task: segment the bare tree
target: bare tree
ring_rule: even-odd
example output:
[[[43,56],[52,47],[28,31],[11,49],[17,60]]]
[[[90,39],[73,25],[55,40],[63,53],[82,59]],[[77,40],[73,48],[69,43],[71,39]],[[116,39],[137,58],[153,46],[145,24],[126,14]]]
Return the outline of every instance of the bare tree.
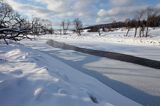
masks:
[[[100,37],[101,35],[101,28],[98,28],[98,33]]]
[[[69,20],[65,21],[67,20],[63,20],[61,23],[63,34],[66,35],[70,25],[70,21]]]
[[[0,9],[0,24],[1,28],[8,27],[9,25],[10,24],[11,24],[10,20],[12,20],[12,16],[13,10],[10,5],[9,5],[6,3],[2,1],[0,1],[0,6],[1,4]]]
[[[139,37],[144,37],[144,33],[146,24],[145,17],[145,9],[143,9],[138,12],[137,13],[137,18],[138,19],[137,22],[138,20],[137,25],[139,28]]]
[[[42,22],[42,24],[43,28],[42,26],[44,33],[45,34],[51,34],[55,31],[53,31],[52,22],[51,21],[47,19],[43,19]]]
[[[67,32],[71,23],[70,22],[68,19],[66,23],[65,34],[67,34]]]
[[[126,35],[124,36],[128,36],[128,34],[130,30],[130,19],[126,19],[125,22],[126,27],[127,31]]]
[[[14,12],[12,8],[6,3],[2,1],[3,2],[0,2],[1,5],[0,10],[0,15],[1,13],[0,20],[0,39],[4,39],[4,40],[6,43],[7,45],[8,43],[6,39],[8,39],[18,41],[24,38],[27,38],[27,36],[23,36],[25,35],[23,34],[27,32],[26,28],[24,28],[24,23],[26,20],[24,18],[20,17],[20,15],[18,13]]]
[[[7,44],[8,44],[7,40],[12,40],[17,41],[27,38],[27,39],[31,39],[31,38],[27,36],[30,34],[37,35],[42,34],[42,32],[47,31],[45,32],[50,32],[47,30],[49,30],[48,26],[50,25],[46,24],[48,25],[44,25],[43,20],[39,18],[35,18],[30,22],[31,21],[27,20],[27,18],[22,16],[13,10],[10,5],[9,5],[3,1],[0,1],[0,39],[3,39],[6,43]]]
[[[75,32],[79,35],[81,35],[82,28],[83,24],[82,26],[82,21],[78,18],[76,18],[73,22],[75,30]]]
[[[135,38],[137,34],[137,30],[140,25],[142,19],[144,14],[144,10],[140,10],[142,11],[137,11],[135,17],[134,16],[135,24],[135,32],[134,36]]]
[[[139,37],[148,37],[149,35],[148,36],[149,31],[149,27],[158,26],[158,20],[159,14],[158,16],[159,12],[158,9],[154,8],[150,8],[150,7],[148,8],[137,12],[137,13],[135,17],[136,22],[135,27],[135,34],[134,36],[136,37],[138,26],[139,28]]]
[[[41,29],[42,25],[41,20],[40,22],[40,18],[34,17],[32,20],[31,24],[32,28],[32,34],[35,35],[40,35],[42,31]]]
[[[149,31],[149,26],[152,26],[153,25],[155,20],[158,15],[158,11],[159,12],[156,8],[149,8],[151,7],[147,8],[145,12],[146,12],[146,30],[145,37],[146,37],[150,36],[148,35]]]
[[[63,34],[66,32],[64,31],[65,29],[65,21],[64,19],[61,23]]]

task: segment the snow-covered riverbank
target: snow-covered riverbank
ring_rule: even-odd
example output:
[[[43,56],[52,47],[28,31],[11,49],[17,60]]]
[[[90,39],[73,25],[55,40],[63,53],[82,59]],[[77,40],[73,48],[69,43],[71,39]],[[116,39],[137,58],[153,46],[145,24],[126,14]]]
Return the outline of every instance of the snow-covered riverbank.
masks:
[[[0,95],[1,105],[6,106],[45,106],[54,106],[52,105],[60,106],[64,106],[68,105],[69,106],[73,105],[78,106],[117,106],[138,106],[140,105],[127,98],[119,94],[109,87],[108,87],[95,79],[76,70],[54,58],[46,54],[18,44],[12,44],[8,46],[6,45],[0,45],[0,68],[1,66],[0,73]]]
[[[160,72],[158,69],[154,69],[134,64],[130,63],[123,62],[106,58],[96,56],[82,53],[74,51],[75,50],[64,50],[59,48],[55,48],[50,46],[46,44],[47,41],[43,39],[36,41],[22,41],[23,44],[34,49],[39,50],[46,53],[55,58],[74,68],[75,69],[95,78],[104,84],[110,87],[115,90],[119,93],[135,101],[144,105],[145,106],[147,105],[152,106],[156,106],[160,104],[160,97],[159,99],[160,91],[160,84],[156,82],[160,82]]]
[[[77,36],[76,34],[62,35],[45,35],[40,37],[43,39],[52,39],[56,41],[63,42],[68,44],[77,46],[79,47],[92,49],[108,51],[115,52],[132,55],[145,58],[156,60],[160,60],[160,39],[159,32],[160,34],[160,29],[156,29],[151,31],[151,32],[149,33],[154,35],[153,37],[143,38],[125,37],[124,38],[124,33],[125,35],[126,31],[121,29],[113,32],[103,33],[103,35],[102,36],[98,36],[98,33],[91,33],[85,32],[81,35],[83,36]],[[134,31],[135,30],[131,30],[131,35],[133,35]]]

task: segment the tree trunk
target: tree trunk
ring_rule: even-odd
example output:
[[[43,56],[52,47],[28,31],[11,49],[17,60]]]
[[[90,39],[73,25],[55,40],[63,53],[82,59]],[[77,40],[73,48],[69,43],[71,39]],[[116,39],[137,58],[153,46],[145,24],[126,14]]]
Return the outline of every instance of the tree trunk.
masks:
[[[81,30],[78,30],[78,35],[81,36]]]
[[[6,39],[4,38],[3,38],[6,44],[8,45],[8,43]]]
[[[101,35],[100,29],[99,28],[98,33],[100,37]]]
[[[128,30],[125,36],[128,36],[128,34],[130,30],[130,28],[128,28]]]
[[[145,37],[148,37],[148,29],[149,29],[147,25],[146,33]]]
[[[135,27],[135,33],[134,37],[136,37],[137,33],[137,29],[139,28]]]
[[[139,31],[139,37],[141,37],[142,28],[140,28]]]
[[[145,28],[143,26],[142,31],[142,37],[144,37],[145,36],[144,32]]]

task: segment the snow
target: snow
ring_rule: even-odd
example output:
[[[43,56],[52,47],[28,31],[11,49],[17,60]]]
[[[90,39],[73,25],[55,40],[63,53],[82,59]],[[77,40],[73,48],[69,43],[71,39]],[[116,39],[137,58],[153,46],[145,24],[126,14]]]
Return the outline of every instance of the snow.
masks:
[[[95,56],[85,54],[76,52],[71,50],[64,50],[51,47],[44,43],[50,39],[81,47],[94,49],[124,53],[156,60],[160,60],[160,35],[159,37],[160,29],[155,29],[150,31],[151,37],[145,38],[133,38],[134,29],[129,33],[129,37],[123,37],[127,30],[121,29],[113,32],[105,33],[104,32],[102,36],[98,36],[98,33],[92,33],[84,32],[82,36],[77,36],[76,34],[62,35],[46,35],[34,41],[30,41],[26,40],[21,42],[23,44],[12,43],[9,45],[0,44],[0,97],[1,105],[4,106],[53,106],[53,105],[58,106],[141,106],[137,103],[140,103],[146,105],[155,105],[159,104],[159,99],[160,91],[159,89],[160,85],[156,83],[159,82],[159,70],[154,69],[145,67],[138,65],[132,64]],[[25,44],[26,46],[22,45]]]
[[[139,106],[141,105],[121,95],[109,87],[103,84],[94,78],[87,75],[71,67],[60,61],[45,53],[32,49],[21,44],[16,44],[7,45],[9,46],[1,44],[0,47],[0,98],[2,106],[37,106],[75,106]]]
[[[127,37],[124,37],[126,30],[122,29],[117,30],[113,32],[102,33],[104,34],[102,36],[98,36],[98,33],[91,33],[85,32],[81,35],[83,36],[77,36],[76,34],[62,35],[48,35],[42,36],[42,39],[52,39],[56,41],[62,42],[80,47],[93,49],[100,50],[116,52],[121,53],[132,55],[140,57],[148,58],[149,59],[160,60],[160,37],[159,32],[160,34],[160,28],[157,28],[153,30],[149,29],[151,30],[149,34],[153,35],[151,36],[153,37],[143,38],[135,38],[131,36]],[[134,30],[132,29],[129,34],[130,35],[134,35]]]
[[[110,87],[115,90],[119,93],[145,106],[147,105],[150,106],[156,106],[160,105],[160,97],[159,99],[160,93],[160,84],[156,82],[160,82],[160,71],[157,69],[150,68],[139,65],[124,62],[110,59],[91,55],[86,54],[77,52],[73,50],[64,50],[59,48],[55,48],[50,46],[46,44],[46,40],[42,39],[37,40],[39,41],[24,41],[20,42],[32,48],[39,50],[50,55],[51,56],[60,60],[72,67],[86,74],[95,78],[104,84]]]

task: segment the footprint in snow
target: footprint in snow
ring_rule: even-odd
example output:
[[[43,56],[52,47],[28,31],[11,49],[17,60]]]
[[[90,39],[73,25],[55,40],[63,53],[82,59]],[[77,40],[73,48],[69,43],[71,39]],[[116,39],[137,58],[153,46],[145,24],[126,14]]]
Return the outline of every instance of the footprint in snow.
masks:
[[[63,89],[59,89],[58,92],[58,94],[65,95],[69,94],[68,93],[67,90]]]
[[[15,70],[10,72],[13,74],[18,75],[19,75],[23,74],[22,70]]]
[[[40,88],[36,88],[34,91],[33,96],[34,94],[34,99],[37,101],[43,101],[48,100],[51,96],[52,98],[52,94],[51,93],[47,93],[49,92],[47,91],[42,87],[38,87]]]
[[[36,101],[41,101],[45,99],[45,93],[44,95],[45,92],[43,88],[39,88],[35,89],[35,90],[33,94]]]
[[[8,61],[4,59],[0,59],[0,64],[2,64]]]

